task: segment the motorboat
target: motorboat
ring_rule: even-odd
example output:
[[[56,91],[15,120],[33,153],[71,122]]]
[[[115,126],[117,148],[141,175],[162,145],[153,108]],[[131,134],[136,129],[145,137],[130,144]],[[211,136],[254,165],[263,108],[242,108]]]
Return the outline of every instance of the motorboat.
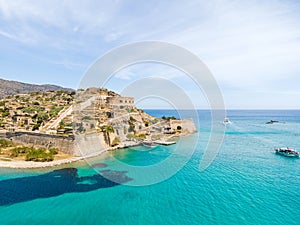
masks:
[[[278,154],[288,157],[298,157],[300,156],[299,152],[292,148],[286,147],[288,148],[276,148],[274,149],[276,154]]]
[[[229,118],[224,118],[223,124],[225,125],[230,124],[231,124],[231,120],[230,122]]]
[[[268,124],[278,123],[280,122],[275,120],[271,120],[268,122],[265,123]]]
[[[142,143],[142,145],[149,148],[153,148],[157,146],[153,141],[148,141],[144,140]]]

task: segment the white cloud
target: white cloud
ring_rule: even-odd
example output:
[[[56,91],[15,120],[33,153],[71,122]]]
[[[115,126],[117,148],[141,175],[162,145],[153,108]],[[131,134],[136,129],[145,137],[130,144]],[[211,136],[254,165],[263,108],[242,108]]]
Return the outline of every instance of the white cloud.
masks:
[[[0,30],[0,35],[13,40],[16,40],[16,37],[6,32],[4,32]]]
[[[32,44],[37,45],[53,43],[52,46],[57,45],[57,42],[61,42],[65,47],[74,44],[83,45],[82,40],[78,41],[72,36],[74,32],[80,33],[80,36],[86,38],[95,36],[98,37],[106,37],[108,32],[111,28],[110,21],[118,10],[120,5],[118,1],[83,1],[63,1],[65,2],[57,1],[6,1],[2,0],[0,3],[0,15],[2,18],[2,28],[5,32],[18,37],[18,41],[22,41],[26,37],[30,37]],[[116,37],[117,33],[110,32],[112,33],[110,39]],[[64,38],[69,40],[62,41]],[[6,26],[5,24],[10,24],[10,26]]]
[[[235,1],[228,6],[215,9],[210,13],[211,17],[207,21],[206,25],[191,25],[187,30],[183,31],[184,35],[168,39],[174,42],[180,44],[197,53],[212,70],[219,81],[239,85],[255,85],[267,81],[273,81],[284,75],[295,76],[295,71],[300,72],[300,68],[297,64],[297,61],[300,57],[300,24],[297,19],[292,16],[292,7],[282,7],[282,3],[268,4],[252,4],[243,2]]]
[[[276,91],[281,84],[289,86],[291,93],[297,93],[297,86],[293,83],[300,83],[300,18],[299,14],[300,4],[296,1],[263,0],[245,1],[218,0],[210,1],[175,1],[171,3],[166,1],[83,1],[23,1],[19,0],[11,1],[0,0],[0,29],[1,45],[5,46],[12,42],[18,42],[18,50],[24,47],[23,52],[27,51],[29,56],[39,58],[51,64],[60,64],[73,70],[84,67],[88,60],[92,61],[113,47],[133,41],[150,40],[161,40],[181,45],[198,55],[211,70],[224,90],[232,98],[230,91],[234,90],[240,93],[244,91]],[[129,67],[117,73],[116,78],[123,81],[128,81],[147,76],[156,76],[175,80],[184,75],[178,70],[167,66],[147,65]]]

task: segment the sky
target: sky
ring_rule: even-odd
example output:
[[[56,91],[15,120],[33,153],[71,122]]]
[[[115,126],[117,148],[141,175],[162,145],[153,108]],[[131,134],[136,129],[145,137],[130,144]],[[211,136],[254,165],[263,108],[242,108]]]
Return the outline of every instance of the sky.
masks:
[[[230,109],[300,109],[300,32],[300,1],[251,0],[253,1],[223,0],[203,1],[199,0],[181,1],[138,1],[128,0],[118,1],[114,0],[88,1],[53,1],[0,0],[0,78],[38,84],[55,84],[76,89],[89,66],[107,52],[121,45],[139,41],[155,40],[171,43],[182,47],[196,55],[209,68],[222,92],[226,107]],[[190,78],[180,71],[170,66],[152,63],[145,63],[128,67],[118,71],[108,85],[108,87],[119,92],[140,78],[151,77],[163,77],[175,83],[193,100],[195,107],[200,108],[210,107],[202,90],[191,82]],[[140,105],[145,108],[163,107],[163,105],[149,99]]]

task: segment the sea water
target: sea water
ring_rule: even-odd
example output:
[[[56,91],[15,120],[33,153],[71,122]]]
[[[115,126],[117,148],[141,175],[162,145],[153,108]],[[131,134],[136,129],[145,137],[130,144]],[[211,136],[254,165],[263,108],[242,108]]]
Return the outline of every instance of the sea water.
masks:
[[[39,170],[24,170],[0,169],[0,224],[115,224],[196,224],[300,224],[300,159],[288,158],[274,154],[273,147],[293,147],[300,150],[300,111],[228,111],[227,115],[232,122],[225,130],[225,138],[221,148],[212,164],[204,171],[199,171],[199,165],[205,150],[210,133],[210,111],[199,111],[199,118],[200,122],[197,126],[199,133],[182,138],[184,148],[191,148],[190,144],[192,139],[199,135],[194,153],[185,165],[172,177],[156,184],[145,186],[129,186],[137,178],[133,172],[121,170],[117,161],[129,165],[141,167],[161,163],[175,153],[176,145],[166,146],[158,146],[154,148],[138,147],[123,149],[107,153],[86,163],[82,162],[56,168]],[[147,112],[155,116],[173,116],[176,111],[158,110],[148,110]],[[271,120],[278,120],[279,123],[265,124]],[[107,179],[109,175],[120,183]],[[150,172],[144,175],[150,177],[155,175]],[[181,115],[189,116],[188,110]],[[184,157],[177,154],[177,158]]]

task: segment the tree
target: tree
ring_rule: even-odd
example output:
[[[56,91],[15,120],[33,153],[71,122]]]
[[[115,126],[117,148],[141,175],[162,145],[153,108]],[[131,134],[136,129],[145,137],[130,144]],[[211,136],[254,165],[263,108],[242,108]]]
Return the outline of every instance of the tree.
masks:
[[[146,135],[144,134],[140,134],[137,136],[135,137],[139,140],[143,140],[146,139]]]
[[[114,128],[111,126],[107,126],[105,125],[101,127],[102,132],[104,133],[104,137],[107,144],[110,145],[111,145],[110,137],[110,133],[114,133]]]
[[[128,130],[129,134],[130,132],[134,132],[135,134],[135,126],[131,124],[130,123]]]
[[[49,117],[47,112],[40,112],[39,114],[38,112],[37,119],[43,121],[44,121],[48,119]]]
[[[107,126],[105,125],[101,127],[101,128],[103,132],[114,133],[114,128],[111,126]]]
[[[130,122],[136,122],[136,118],[135,120],[131,115],[130,117]]]
[[[38,130],[41,124],[39,123],[38,123],[34,125],[32,129],[32,131]]]
[[[59,124],[59,129],[64,129],[65,125],[65,124],[62,120]],[[82,124],[81,123],[81,125],[82,125]]]
[[[80,123],[78,129],[76,130],[80,133],[85,131],[85,130],[82,123]]]

